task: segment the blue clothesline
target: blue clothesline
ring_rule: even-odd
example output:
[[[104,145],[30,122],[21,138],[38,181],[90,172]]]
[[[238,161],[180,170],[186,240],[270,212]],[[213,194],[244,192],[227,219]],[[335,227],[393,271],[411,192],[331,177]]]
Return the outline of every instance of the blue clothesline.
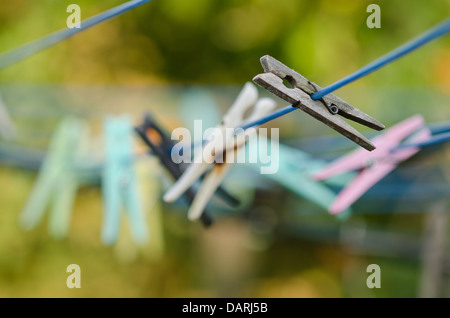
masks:
[[[370,73],[411,52],[425,44],[450,32],[450,17],[444,21],[428,31],[397,48],[360,69],[311,95],[312,100],[317,100],[349,83],[354,81]]]
[[[132,0],[109,10],[87,19],[81,22],[81,27],[71,29],[67,28],[56,32],[34,41],[0,55],[0,70],[12,65],[45,49],[94,26],[124,13],[137,7],[152,1],[153,0]]]
[[[22,146],[16,146],[5,143],[0,143],[0,164],[10,164],[15,163],[12,165],[22,168],[34,170],[39,169],[42,162],[46,155],[46,151]],[[433,125],[426,125],[427,129],[429,129],[432,136],[429,140],[417,143],[410,143],[406,142],[396,147],[395,150],[403,149],[413,147],[417,147],[422,148],[430,146],[435,146],[445,142],[450,141],[450,124],[444,123],[445,124]],[[328,143],[336,144],[336,139],[341,137],[316,137],[311,139],[316,141],[312,142],[317,145],[318,142],[323,143],[325,139]],[[138,161],[148,155],[155,155],[150,151],[135,156]],[[99,169],[101,163],[100,161],[96,164],[89,166],[91,170]],[[201,141],[194,141],[191,146],[193,148],[200,143],[204,143],[205,140]],[[85,166],[80,167],[80,171],[87,170]],[[293,146],[292,139],[288,144]],[[171,148],[166,150],[170,155]],[[87,156],[85,160],[89,161]],[[302,141],[302,139],[298,139],[298,141]]]

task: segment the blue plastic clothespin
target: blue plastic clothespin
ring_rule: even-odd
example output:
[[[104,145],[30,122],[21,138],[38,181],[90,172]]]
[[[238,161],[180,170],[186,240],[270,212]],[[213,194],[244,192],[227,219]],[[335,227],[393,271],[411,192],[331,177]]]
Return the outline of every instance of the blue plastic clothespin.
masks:
[[[114,244],[117,240],[119,232],[121,219],[121,209],[126,208],[128,218],[130,222],[132,238],[136,243],[141,244],[145,243],[148,238],[148,231],[140,197],[134,164],[135,157],[133,151],[133,139],[134,129],[130,118],[125,116],[121,117],[108,117],[104,123],[105,147],[105,159],[102,177],[102,187],[104,206],[104,215],[102,231],[102,240],[105,244],[110,245]]]
[[[329,187],[319,182],[312,179],[312,174],[327,165],[325,161],[314,158],[308,154],[295,148],[290,147],[279,143],[278,155],[273,157],[274,162],[271,163],[272,166],[278,166],[278,172],[271,174],[263,174],[262,176],[278,183],[287,189],[307,200],[316,204],[326,210],[336,197],[336,193]],[[351,178],[351,174],[344,174],[328,180],[329,185],[338,186],[344,186]],[[246,163],[247,166],[259,172],[261,167],[265,165],[260,162],[255,163]],[[249,142],[249,152],[258,153],[258,142]],[[337,217],[339,218],[347,218],[350,214],[352,210],[348,209]],[[266,143],[270,149],[270,141],[264,139],[261,135],[257,138],[261,142]]]
[[[20,223],[22,227],[29,230],[34,228],[40,223],[44,216],[47,206],[51,205],[51,211],[48,225],[50,234],[52,236],[59,239],[66,237],[69,230],[72,210],[75,198],[80,181],[77,175],[76,162],[88,139],[87,133],[88,129],[87,124],[82,120],[72,117],[64,119],[53,135],[46,158],[45,158],[30,196],[23,210],[20,215]]]

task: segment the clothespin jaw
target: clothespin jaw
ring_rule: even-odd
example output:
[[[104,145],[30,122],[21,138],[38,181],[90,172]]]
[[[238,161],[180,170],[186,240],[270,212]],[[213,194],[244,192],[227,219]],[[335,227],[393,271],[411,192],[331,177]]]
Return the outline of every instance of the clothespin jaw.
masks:
[[[48,223],[50,236],[60,239],[66,237],[69,230],[71,215],[76,193],[80,183],[77,175],[76,166],[80,152],[86,144],[88,140],[87,125],[84,121],[73,117],[68,117],[63,120],[56,130],[49,145],[49,149],[29,198],[20,216],[20,223],[24,229],[31,229],[37,226],[43,218],[47,207],[51,206],[50,218]]]
[[[291,69],[277,60],[270,56],[266,55],[261,58],[261,63],[265,72],[254,77],[253,81],[260,86],[302,110],[330,127],[364,148],[370,151],[376,147],[365,137],[337,115],[344,117],[376,130],[381,130],[385,128],[382,124],[363,112],[357,109],[333,94],[329,94],[318,100],[311,99],[310,95],[321,89],[318,85],[308,80],[300,74]],[[287,80],[293,88],[289,88],[284,85],[283,80]]]
[[[416,115],[401,122],[390,128],[384,133],[372,139],[377,148],[372,152],[369,153],[361,149],[357,149],[349,154],[333,162],[314,174],[313,178],[318,181],[322,181],[337,175],[350,171],[358,171],[358,173],[338,195],[329,208],[330,214],[339,214],[351,205],[375,184],[394,169],[401,162],[409,158],[419,151],[419,148],[396,149],[401,142],[407,139],[412,142],[421,142],[430,139],[430,133],[428,129],[424,129],[424,121],[421,115]]]
[[[357,149],[330,164],[325,168],[315,174],[314,177],[318,181],[327,179],[335,175],[349,171],[370,168],[377,168],[373,164],[375,162],[383,163],[383,158],[390,158],[387,163],[394,163],[395,156],[392,152],[404,139],[416,132],[424,126],[424,120],[422,116],[416,115],[401,122],[391,127],[382,134],[379,135],[372,139],[373,143],[377,146],[376,150],[370,153]],[[369,161],[373,163],[368,166]]]
[[[416,140],[418,133],[423,134],[423,132],[419,131],[415,134],[408,138],[394,149],[393,148],[392,152],[396,152],[404,149],[413,148],[422,148],[430,146],[437,145],[450,140],[450,125],[446,125],[434,126],[425,126],[421,129],[427,132],[429,136],[423,140]]]
[[[104,202],[104,217],[102,231],[102,240],[105,244],[110,245],[116,242],[119,233],[122,207],[126,209],[127,215],[130,222],[131,230],[134,241],[138,244],[142,244],[146,242],[148,237],[144,212],[142,208],[136,174],[134,167],[133,126],[130,118],[124,116],[116,118],[110,117],[106,119],[104,123],[105,143],[105,160],[102,178],[102,186]]]

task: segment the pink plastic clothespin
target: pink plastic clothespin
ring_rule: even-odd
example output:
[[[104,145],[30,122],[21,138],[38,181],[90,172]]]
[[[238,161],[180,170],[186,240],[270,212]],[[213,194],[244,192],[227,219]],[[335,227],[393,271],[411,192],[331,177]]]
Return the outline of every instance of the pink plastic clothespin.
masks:
[[[416,115],[397,124],[389,129],[384,133],[371,140],[376,147],[374,151],[368,152],[363,149],[358,149],[332,163],[314,175],[314,179],[319,181],[327,179],[335,175],[354,170],[360,170],[356,176],[338,195],[329,208],[330,214],[338,214],[345,210],[349,207],[375,184],[394,169],[401,162],[406,160],[416,154],[420,149],[416,147],[401,149],[396,149],[398,145],[408,137],[411,136],[408,142],[422,142],[428,140],[431,136],[431,132],[424,126],[424,120],[421,115]]]

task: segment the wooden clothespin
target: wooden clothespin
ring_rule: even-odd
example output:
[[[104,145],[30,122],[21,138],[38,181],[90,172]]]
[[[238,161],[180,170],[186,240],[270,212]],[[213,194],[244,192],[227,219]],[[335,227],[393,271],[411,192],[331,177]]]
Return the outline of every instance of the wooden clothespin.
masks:
[[[375,149],[374,145],[360,133],[339,116],[341,116],[376,130],[381,130],[386,127],[370,116],[359,110],[333,94],[328,94],[318,100],[313,100],[310,96],[321,89],[318,85],[310,81],[295,71],[291,69],[274,58],[267,55],[261,58],[261,63],[265,72],[254,77],[253,81],[270,92],[292,104],[338,132],[369,151]],[[282,80],[287,80],[291,87],[287,87]]]

